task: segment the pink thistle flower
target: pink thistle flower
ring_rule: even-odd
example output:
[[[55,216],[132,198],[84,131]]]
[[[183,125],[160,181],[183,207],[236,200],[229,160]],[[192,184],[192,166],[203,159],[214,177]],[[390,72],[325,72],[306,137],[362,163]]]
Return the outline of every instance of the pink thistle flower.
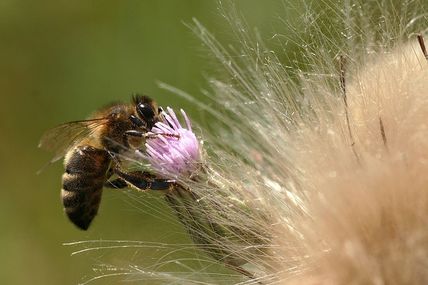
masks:
[[[164,115],[164,120],[155,124],[151,131],[155,136],[146,140],[146,145],[147,159],[155,171],[169,178],[176,178],[185,176],[190,177],[193,172],[197,169],[201,160],[200,147],[200,143],[192,131],[191,124],[189,119],[185,112],[181,109],[181,113],[185,121],[186,127],[182,127],[173,109],[168,107]]]

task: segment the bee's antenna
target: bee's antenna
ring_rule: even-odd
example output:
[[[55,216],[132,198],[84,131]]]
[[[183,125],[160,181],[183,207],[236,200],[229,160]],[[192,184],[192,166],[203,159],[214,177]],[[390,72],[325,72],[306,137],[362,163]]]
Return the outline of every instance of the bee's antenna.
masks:
[[[423,54],[424,54],[425,57],[428,62],[428,53],[424,42],[424,38],[422,34],[418,34],[420,35],[417,35],[417,38]]]
[[[158,136],[163,136],[168,137],[180,139],[180,135],[179,134],[163,133],[154,133],[148,132],[150,133],[145,133],[144,137],[147,139],[154,139],[160,137]]]

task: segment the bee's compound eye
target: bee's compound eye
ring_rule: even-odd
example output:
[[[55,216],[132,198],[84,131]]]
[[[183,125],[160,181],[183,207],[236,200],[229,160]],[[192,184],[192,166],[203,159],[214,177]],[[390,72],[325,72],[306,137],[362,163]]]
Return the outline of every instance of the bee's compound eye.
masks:
[[[155,116],[154,112],[151,106],[147,104],[141,103],[137,105],[137,109],[138,115],[142,118],[147,121],[152,120]]]

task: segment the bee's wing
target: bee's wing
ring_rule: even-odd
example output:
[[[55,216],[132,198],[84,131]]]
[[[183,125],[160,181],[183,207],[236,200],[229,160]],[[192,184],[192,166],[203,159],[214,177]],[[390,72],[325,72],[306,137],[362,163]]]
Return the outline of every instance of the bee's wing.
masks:
[[[70,122],[59,125],[51,129],[44,133],[40,141],[38,146],[43,149],[47,150],[54,153],[54,156],[50,162],[50,164],[62,158],[71,147],[84,138],[89,136],[99,127],[107,123],[109,118],[97,118],[99,119],[94,119]]]

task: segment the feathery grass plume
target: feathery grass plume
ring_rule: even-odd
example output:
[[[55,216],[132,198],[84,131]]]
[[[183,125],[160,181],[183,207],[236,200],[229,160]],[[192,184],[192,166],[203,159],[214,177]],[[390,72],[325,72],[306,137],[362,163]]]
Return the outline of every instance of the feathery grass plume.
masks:
[[[192,28],[223,67],[220,79],[210,79],[212,90],[206,93],[212,101],[210,105],[196,102],[213,120],[213,125],[203,132],[204,145],[198,144],[197,164],[179,164],[192,171],[177,171],[152,160],[152,169],[160,175],[176,181],[177,188],[166,194],[167,203],[175,211],[194,242],[216,260],[241,274],[243,278],[232,278],[213,283],[196,272],[158,277],[182,284],[299,284],[425,284],[428,280],[428,230],[424,223],[428,217],[428,126],[428,63],[414,33],[423,33],[428,27],[427,4],[420,1],[344,1],[340,3],[327,1],[307,1],[299,22],[302,27],[286,35],[276,34],[274,38],[284,50],[284,55],[274,52],[264,45],[259,35],[252,36],[232,5],[220,6],[241,46],[225,49],[196,19]],[[159,137],[168,148],[177,148],[175,137]],[[189,99],[189,94],[162,83],[163,88]],[[148,154],[159,160],[158,141],[153,141],[154,152],[148,148]],[[166,123],[163,131],[173,133],[182,127]],[[173,160],[194,157],[178,154]]]
[[[427,167],[428,63],[413,33],[427,30],[426,4],[416,1],[393,2],[389,1],[345,1],[342,7],[323,1],[325,14],[315,15],[316,7],[309,8],[302,18],[303,23],[311,23],[301,36],[300,31],[283,38],[300,44],[301,60],[296,64],[291,56],[283,62],[258,39],[252,39],[239,17],[228,7],[224,11],[241,45],[238,49],[226,49],[196,20],[193,29],[223,66],[225,73],[223,80],[211,80],[214,100],[220,107],[205,109],[217,119],[217,132],[204,137],[207,152],[204,158],[205,170],[198,179],[186,181],[186,186],[198,199],[180,209],[193,209],[185,214],[196,224],[185,224],[190,233],[219,260],[242,268],[245,275],[253,277],[246,283],[321,284],[422,284],[428,282],[428,234],[424,222],[428,217]],[[200,227],[200,219],[209,219],[208,227]],[[163,88],[174,89],[164,84]]]

